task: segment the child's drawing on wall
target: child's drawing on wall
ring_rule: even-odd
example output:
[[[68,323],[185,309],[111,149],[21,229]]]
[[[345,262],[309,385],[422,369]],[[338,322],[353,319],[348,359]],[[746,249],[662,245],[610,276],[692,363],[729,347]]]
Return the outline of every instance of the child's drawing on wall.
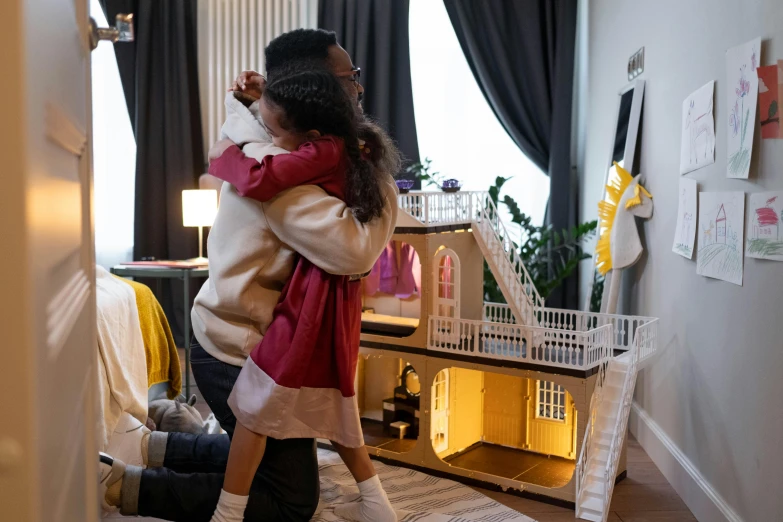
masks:
[[[727,51],[727,108],[728,112],[727,157],[727,175],[731,178],[748,178],[750,165],[759,87],[757,70],[760,57],[760,37],[750,42]]]
[[[749,194],[749,216],[746,252],[749,257],[779,261],[783,261],[783,200],[783,191]]]
[[[679,204],[674,243],[672,248],[673,252],[679,254],[688,259],[692,258],[694,248],[696,231],[697,199],[697,191],[698,185],[696,181],[688,178],[681,178],[679,185]]]
[[[762,139],[779,139],[783,138],[783,133],[781,133],[780,118],[780,113],[779,84],[783,77],[783,69],[777,64],[764,67],[759,67],[757,71],[759,79],[759,104],[761,133]]]
[[[715,133],[714,127],[713,108],[714,81],[712,81],[690,95],[683,103],[680,173],[684,174],[714,163]]]
[[[700,192],[699,197],[699,215],[700,229],[697,262],[697,274],[726,281],[742,286],[743,266],[743,258],[742,254],[744,227],[744,192]]]

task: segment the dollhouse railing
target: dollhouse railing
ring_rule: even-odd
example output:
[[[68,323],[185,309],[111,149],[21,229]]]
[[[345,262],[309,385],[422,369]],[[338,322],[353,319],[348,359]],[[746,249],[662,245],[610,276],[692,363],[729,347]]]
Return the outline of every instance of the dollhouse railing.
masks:
[[[535,310],[543,308],[544,302],[537,290],[518,253],[518,249],[504,223],[496,206],[488,192],[459,192],[454,193],[436,192],[413,192],[398,195],[398,207],[424,226],[440,226],[454,224],[469,224],[478,234],[486,249],[484,253],[490,263],[494,265],[501,288],[507,300],[515,304],[512,311],[520,323],[538,325]]]
[[[626,433],[637,375],[641,363],[653,355],[657,348],[658,326],[658,318],[636,328],[633,346],[630,353],[630,365],[625,376],[621,398],[621,405],[616,419],[609,451],[609,456],[604,473],[604,511],[607,512],[610,504],[624,439]]]
[[[611,344],[613,349],[627,351],[631,347],[634,337],[633,333],[641,326],[656,319],[650,317],[617,315],[548,308],[541,308],[537,313],[538,324],[542,327],[584,332],[596,327],[610,324],[612,328]],[[515,324],[515,318],[508,305],[501,303],[484,303],[484,309],[483,316],[485,321]]]
[[[611,325],[606,325],[584,332],[520,325],[430,316],[428,327],[428,349],[455,354],[528,363],[554,367],[585,370],[595,368],[611,358]]]
[[[608,358],[600,364],[598,374],[591,398],[588,413],[588,421],[585,431],[583,442],[577,462],[575,473],[577,498],[579,493],[586,482],[588,468],[587,463],[589,463],[592,456],[592,452],[597,450],[593,445],[594,430],[596,423],[598,409],[603,398],[604,383],[606,378],[606,373],[608,365],[610,359]]]

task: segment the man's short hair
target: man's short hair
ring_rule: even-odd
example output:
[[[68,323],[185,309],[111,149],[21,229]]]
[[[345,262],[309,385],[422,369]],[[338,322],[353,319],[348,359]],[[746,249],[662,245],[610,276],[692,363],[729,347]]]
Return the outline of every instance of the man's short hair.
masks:
[[[326,67],[329,46],[337,45],[336,32],[319,29],[295,29],[273,39],[267,46],[265,50],[265,60],[267,75],[271,75],[288,63],[293,62],[314,62]]]

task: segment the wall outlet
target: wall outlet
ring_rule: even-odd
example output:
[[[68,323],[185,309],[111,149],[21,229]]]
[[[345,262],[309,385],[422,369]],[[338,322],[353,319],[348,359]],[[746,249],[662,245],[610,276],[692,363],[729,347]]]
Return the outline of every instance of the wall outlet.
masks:
[[[641,74],[644,70],[644,47],[641,48],[629,58],[627,67],[628,81],[632,80]]]

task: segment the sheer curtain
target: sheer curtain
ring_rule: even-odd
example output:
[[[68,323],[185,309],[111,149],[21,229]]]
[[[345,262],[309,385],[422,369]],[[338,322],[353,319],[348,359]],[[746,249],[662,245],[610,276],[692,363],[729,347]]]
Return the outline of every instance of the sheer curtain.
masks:
[[[414,109],[421,158],[430,157],[435,170],[462,181],[464,190],[487,190],[497,176],[513,177],[505,186],[502,194],[515,198],[522,211],[529,215],[536,224],[543,224],[549,193],[549,178],[524,155],[502,127],[483,95],[465,58],[442,0],[415,0],[410,4],[410,48]]]
[[[132,259],[134,224],[134,203],[136,147],[118,69],[114,48],[110,43],[102,42],[92,54],[93,163],[94,183],[95,238],[96,262],[107,269],[116,264]],[[98,0],[90,0],[90,13],[100,27],[109,26]]]

